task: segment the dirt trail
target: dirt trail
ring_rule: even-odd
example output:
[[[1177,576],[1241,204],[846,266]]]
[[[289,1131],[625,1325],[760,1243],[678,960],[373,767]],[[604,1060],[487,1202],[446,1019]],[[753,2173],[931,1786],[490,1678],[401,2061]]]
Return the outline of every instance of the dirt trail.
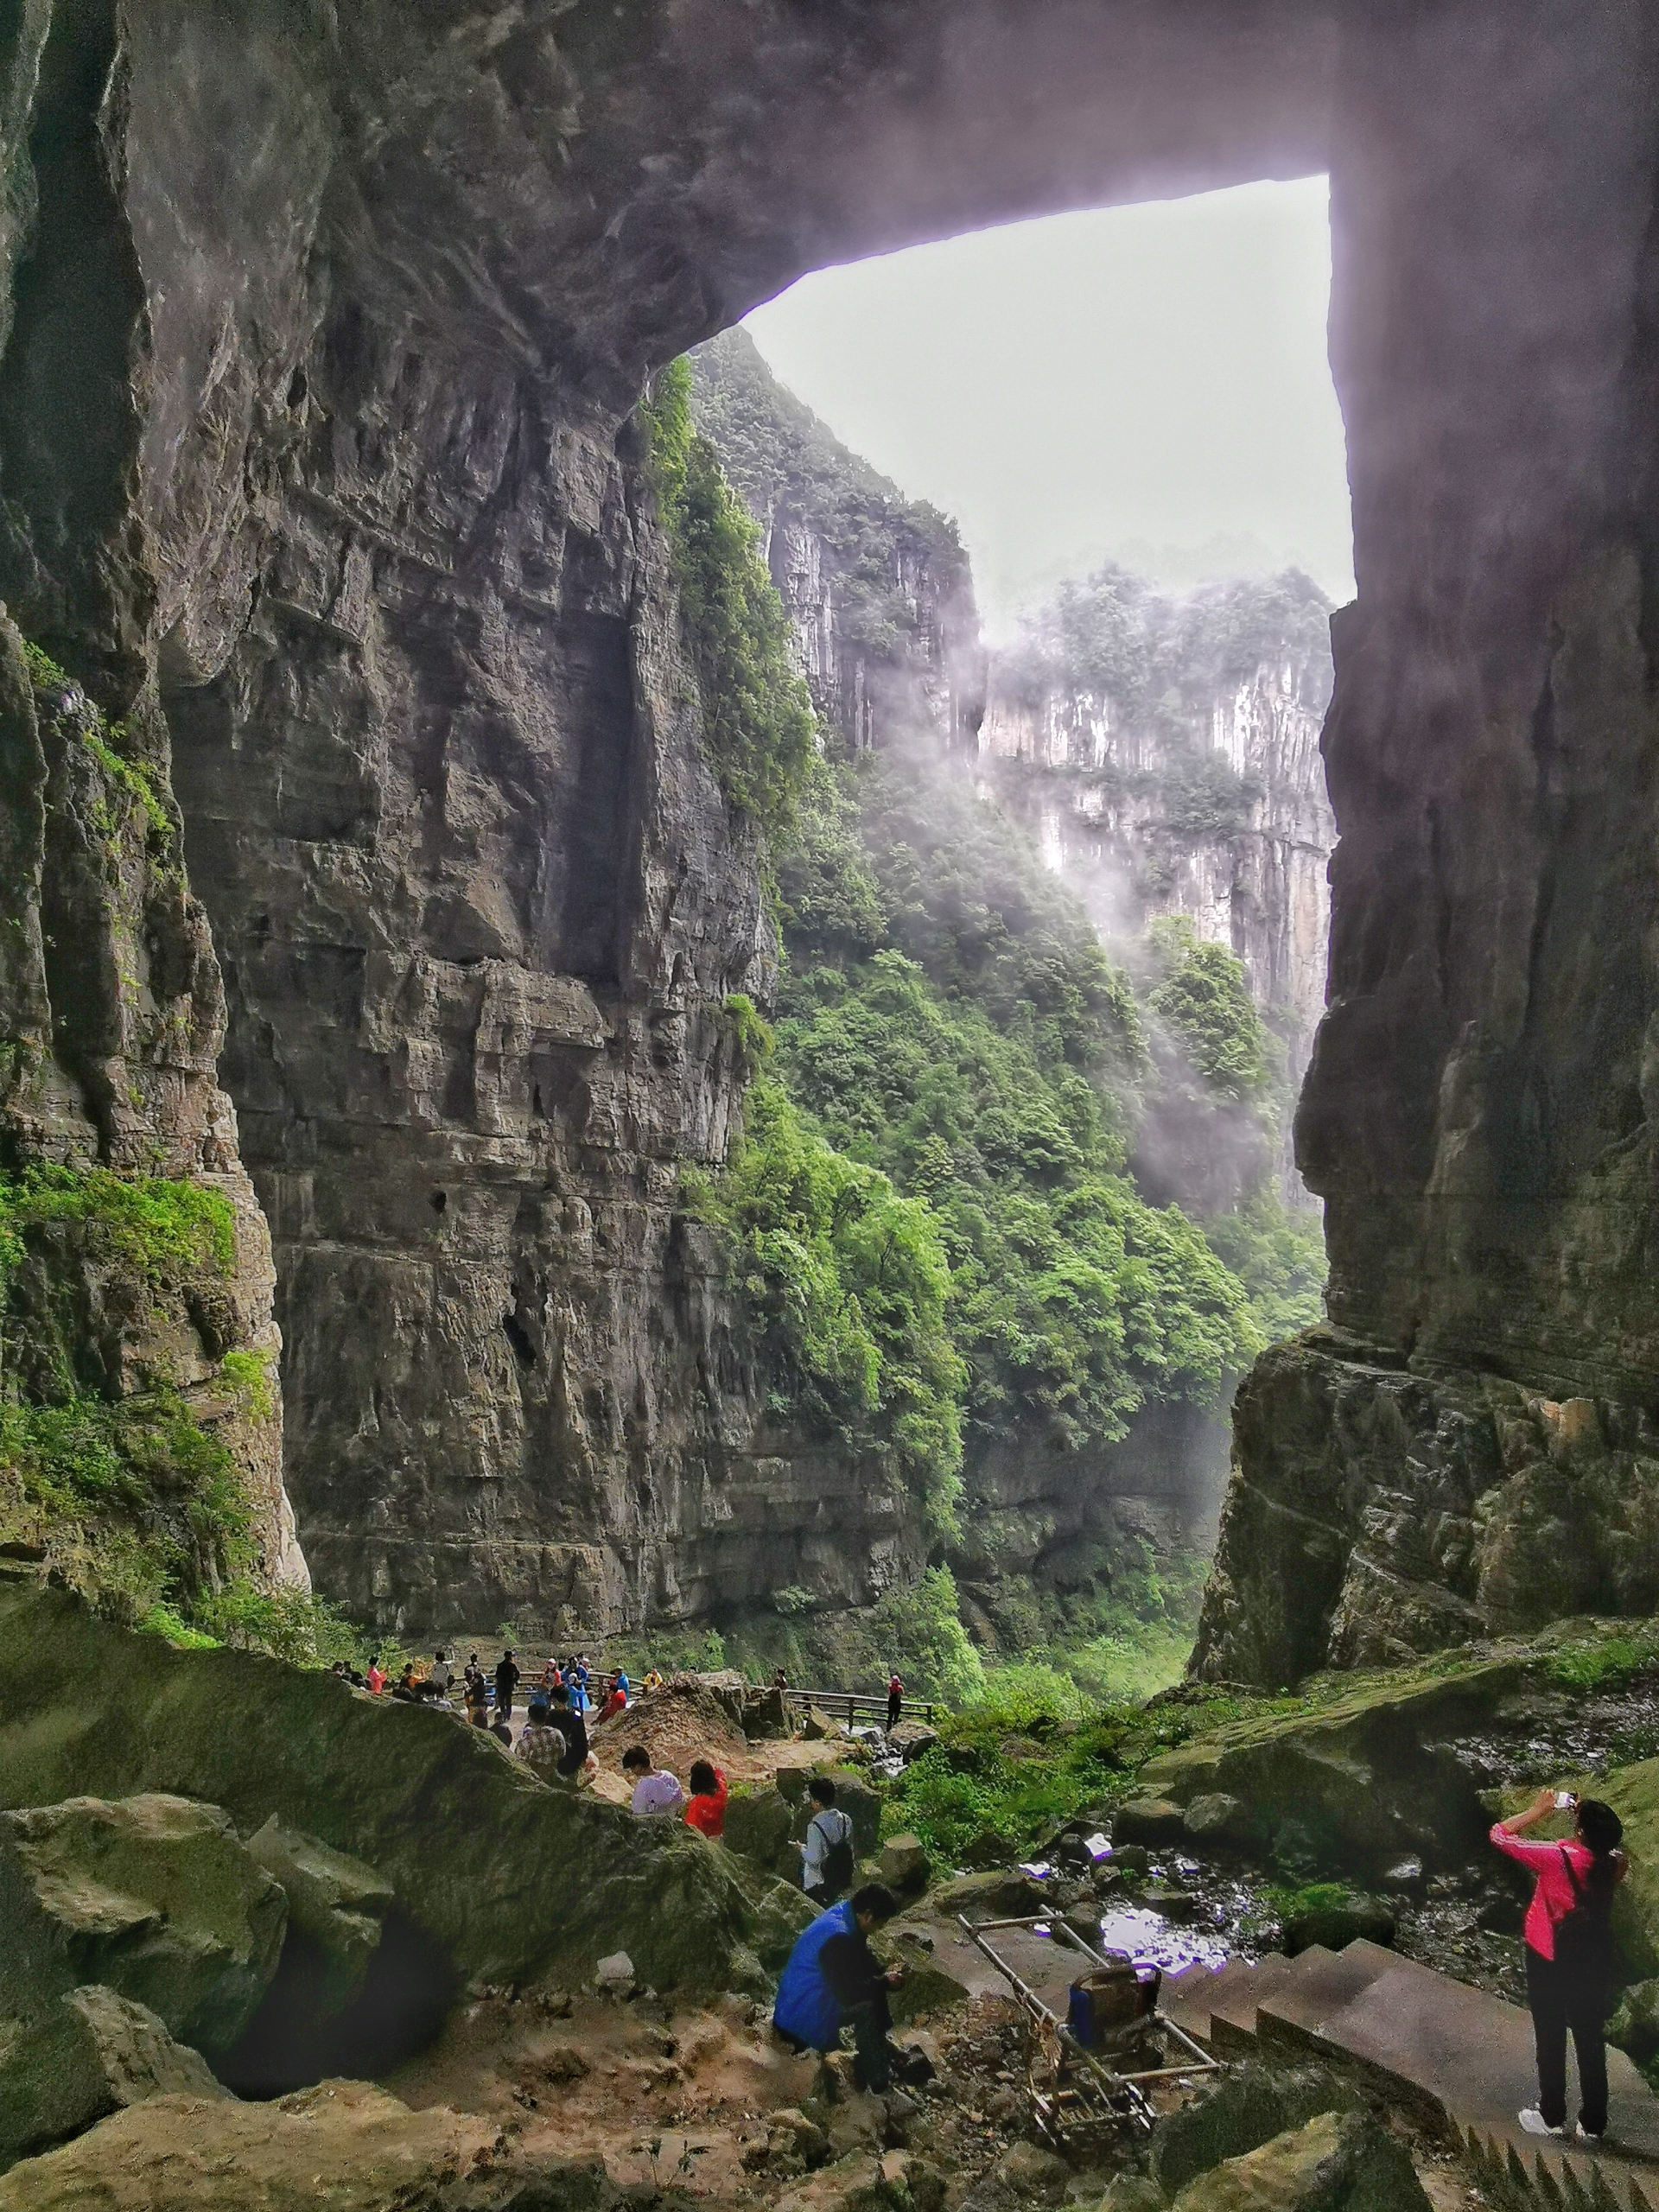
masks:
[[[660,1690],[638,1697],[625,1712],[595,1726],[590,1717],[589,1741],[601,1769],[595,1790],[613,1802],[626,1802],[629,1791],[620,1770],[622,1754],[633,1745],[644,1745],[656,1766],[665,1767],[687,1785],[692,1761],[705,1758],[725,1774],[728,1786],[763,1786],[772,1782],[779,1768],[835,1764],[844,1758],[849,1746],[843,1738],[810,1743],[796,1738],[748,1741],[720,1699],[710,1689],[691,1679],[675,1679]]]

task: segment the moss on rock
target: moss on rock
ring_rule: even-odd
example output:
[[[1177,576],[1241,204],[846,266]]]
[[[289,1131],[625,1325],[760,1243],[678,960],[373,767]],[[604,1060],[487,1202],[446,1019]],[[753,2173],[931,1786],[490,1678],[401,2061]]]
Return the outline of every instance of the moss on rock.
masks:
[[[72,1594],[0,1572],[0,1676],[16,1687],[0,1719],[0,1804],[47,1804],[89,1791],[113,1797],[165,1785],[227,1809],[245,1834],[277,1815],[283,1822],[373,1868],[391,1885],[402,1911],[440,1944],[461,1975],[489,1982],[569,1981],[591,1973],[599,1957],[625,1948],[650,1984],[721,1990],[779,1961],[810,1912],[799,1893],[747,1872],[734,1856],[678,1824],[636,1821],[625,1810],[539,1782],[487,1735],[427,1707],[368,1699],[329,1675],[300,1671],[253,1652],[182,1650],[103,1622]],[[454,1838],[484,1838],[486,1849],[454,1850]]]

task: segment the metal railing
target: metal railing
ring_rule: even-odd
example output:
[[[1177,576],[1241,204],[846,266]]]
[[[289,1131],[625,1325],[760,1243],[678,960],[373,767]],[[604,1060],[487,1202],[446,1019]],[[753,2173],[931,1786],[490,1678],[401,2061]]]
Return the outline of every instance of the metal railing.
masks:
[[[844,1719],[849,1726],[859,1714],[874,1717],[885,1725],[888,1707],[887,1693],[861,1693],[836,1690],[791,1688],[783,1693],[787,1704],[801,1712],[814,1707],[831,1719]],[[914,1700],[906,1694],[902,1701],[900,1719],[921,1718],[931,1726],[937,1709],[934,1701]]]

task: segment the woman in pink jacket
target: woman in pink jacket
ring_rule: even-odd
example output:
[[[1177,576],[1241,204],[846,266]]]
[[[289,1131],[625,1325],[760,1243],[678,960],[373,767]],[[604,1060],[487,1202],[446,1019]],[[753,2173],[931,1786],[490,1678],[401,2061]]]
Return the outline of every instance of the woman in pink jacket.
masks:
[[[1613,1893],[1625,1872],[1621,1821],[1611,1808],[1599,1801],[1563,1797],[1545,1788],[1529,1808],[1491,1829],[1490,1841],[1537,1877],[1523,1927],[1529,2005],[1533,2018],[1540,2095],[1537,2106],[1519,2112],[1520,2125],[1529,2133],[1560,2137],[1566,2133],[1566,2044],[1571,2028],[1578,2062],[1581,2104],[1575,2134],[1585,2141],[1599,2141],[1607,2126],[1607,2080],[1603,2026],[1608,2005],[1611,1944],[1606,1924]],[[1565,1842],[1521,1842],[1518,1834],[1570,1804],[1574,1813],[1574,1835]]]

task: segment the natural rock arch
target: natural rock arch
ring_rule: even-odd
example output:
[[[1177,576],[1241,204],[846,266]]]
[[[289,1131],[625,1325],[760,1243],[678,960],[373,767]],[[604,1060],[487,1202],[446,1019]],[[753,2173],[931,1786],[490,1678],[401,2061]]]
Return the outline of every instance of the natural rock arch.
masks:
[[[1336,6],[838,0],[526,0],[513,7],[39,0],[6,33],[5,353],[0,358],[0,595],[115,711],[160,684],[194,881],[213,918],[231,1015],[223,1073],[275,1234],[289,1345],[289,1466],[321,1580],[396,1619],[507,1604],[637,1614],[813,1575],[857,1595],[905,1560],[903,1503],[859,1470],[792,1466],[767,1433],[706,1259],[672,1224],[673,1159],[721,1151],[736,1086],[718,1003],[766,965],[751,853],[717,801],[681,700],[663,570],[625,417],[647,371],[813,264],[1043,210],[1325,168],[1333,181],[1332,357],[1350,437],[1359,602],[1340,618],[1327,758],[1338,819],[1331,1007],[1300,1115],[1305,1171],[1329,1203],[1333,1338],[1258,1372],[1200,1663],[1278,1679],[1327,1656],[1363,1656],[1569,1604],[1647,1605],[1643,1448],[1659,1348],[1651,1256],[1650,582],[1654,31],[1625,0]],[[1563,1425],[1477,1378],[1606,1402]],[[38,995],[10,984],[12,1033],[39,1023]]]

